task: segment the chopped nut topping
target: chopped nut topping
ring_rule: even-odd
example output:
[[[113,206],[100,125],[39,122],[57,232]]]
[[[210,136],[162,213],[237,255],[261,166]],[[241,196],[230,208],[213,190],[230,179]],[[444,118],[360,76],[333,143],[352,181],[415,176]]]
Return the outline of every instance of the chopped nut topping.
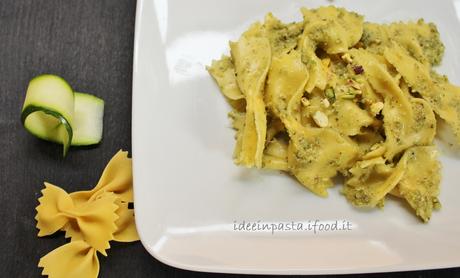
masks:
[[[352,79],[348,79],[348,85],[349,83],[351,87],[357,90],[361,90],[361,84]]]
[[[381,143],[376,143],[372,145],[370,149],[371,151],[375,150],[380,147],[381,147]]]
[[[314,115],[313,114],[313,119],[316,124],[320,127],[327,127],[328,125],[328,118],[324,113],[320,111],[316,111]]]
[[[335,93],[333,89],[331,88],[327,88],[325,92],[326,97],[328,98],[329,102],[334,102],[335,100]]]
[[[346,53],[340,57],[345,61],[349,63],[352,63],[352,59],[349,53]]]
[[[384,103],[380,102],[375,102],[377,103],[373,103],[370,107],[371,112],[375,115],[376,115],[383,109],[384,105]]]
[[[354,67],[353,65],[353,70],[355,73],[356,74],[362,74],[364,71],[363,67],[360,65],[355,65]]]
[[[330,103],[328,99],[326,98],[325,97],[322,101],[323,106],[326,108],[328,108],[330,105]]]
[[[302,97],[301,100],[302,105],[305,106],[307,106],[311,103],[309,101],[306,97]]]

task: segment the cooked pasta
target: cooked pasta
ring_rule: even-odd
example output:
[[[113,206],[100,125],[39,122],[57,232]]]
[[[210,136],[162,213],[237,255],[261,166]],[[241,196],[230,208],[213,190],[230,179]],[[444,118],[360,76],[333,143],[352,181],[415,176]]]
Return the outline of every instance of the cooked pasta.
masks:
[[[339,174],[344,176],[343,194],[351,204],[357,207],[383,207],[385,198],[390,194],[404,200],[424,222],[429,221],[433,210],[439,209],[440,166],[433,143],[436,131],[436,114],[448,123],[460,144],[460,88],[449,83],[447,77],[437,74],[432,67],[441,63],[444,48],[435,25],[422,20],[404,23],[380,24],[365,22],[363,16],[340,8],[331,6],[314,9],[302,8],[303,21],[284,24],[269,12],[263,23],[256,22],[235,42],[230,42],[230,54],[212,62],[208,69],[233,109],[229,114],[236,133],[234,160],[237,165],[285,171],[291,174],[303,185],[319,196],[327,196],[334,177]]]

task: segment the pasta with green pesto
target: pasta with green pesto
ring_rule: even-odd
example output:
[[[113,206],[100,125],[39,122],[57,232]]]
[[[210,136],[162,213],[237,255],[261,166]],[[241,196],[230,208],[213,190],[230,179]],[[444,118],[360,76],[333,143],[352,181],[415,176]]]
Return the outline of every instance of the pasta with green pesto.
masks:
[[[230,42],[230,56],[224,55],[207,67],[231,107],[229,117],[236,132],[234,162],[241,166],[279,170],[290,174],[313,193],[322,197],[328,196],[328,189],[334,185],[332,179],[339,174],[344,177],[343,194],[352,205],[358,207],[383,207],[386,198],[391,195],[405,201],[423,221],[428,222],[433,212],[441,207],[439,199],[441,167],[433,141],[436,133],[436,114],[447,123],[460,144],[460,88],[450,83],[447,77],[437,74],[433,67],[441,62],[444,51],[436,26],[421,19],[415,22],[399,22],[384,24],[365,22],[362,15],[329,5],[315,9],[302,8],[303,22],[283,23],[270,12],[262,22],[256,22],[234,42]]]

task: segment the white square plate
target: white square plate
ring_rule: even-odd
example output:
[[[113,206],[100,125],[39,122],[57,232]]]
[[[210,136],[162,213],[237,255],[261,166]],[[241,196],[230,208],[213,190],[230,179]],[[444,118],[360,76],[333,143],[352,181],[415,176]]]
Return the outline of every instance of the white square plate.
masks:
[[[234,133],[227,118],[228,107],[214,82],[205,70],[205,66],[228,51],[228,41],[236,39],[254,21],[261,20],[268,11],[285,21],[301,20],[299,8],[332,4],[328,1],[233,0],[224,1],[208,0],[138,0],[135,39],[133,85],[133,143],[135,205],[136,219],[139,233],[144,246],[157,259],[172,266],[198,271],[271,274],[313,274],[379,272],[437,268],[460,266],[460,186],[458,182],[459,157],[443,152],[441,158],[443,166],[442,192],[440,197],[443,207],[441,211],[435,212],[429,224],[423,224],[400,202],[389,200],[384,210],[363,211],[352,208],[339,193],[340,185],[334,188],[327,199],[316,197],[290,177],[276,172],[243,169],[234,165],[232,161]],[[400,1],[338,0],[331,3],[364,14],[367,21],[386,22],[424,18],[437,24],[446,47],[443,66],[438,70],[448,75],[453,83],[460,84],[460,21],[460,0],[439,1],[421,0]],[[234,223],[248,222],[271,223],[298,221],[306,223],[310,220],[325,222],[346,220],[351,223],[352,230],[329,232],[293,231],[234,231]]]

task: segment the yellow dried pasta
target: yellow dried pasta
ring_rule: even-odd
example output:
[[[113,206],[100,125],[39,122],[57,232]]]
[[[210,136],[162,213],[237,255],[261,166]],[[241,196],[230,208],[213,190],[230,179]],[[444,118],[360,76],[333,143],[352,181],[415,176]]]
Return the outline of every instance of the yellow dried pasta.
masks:
[[[436,157],[433,144],[436,131],[436,113],[451,126],[460,144],[460,88],[448,82],[447,78],[436,74],[433,67],[441,62],[444,49],[436,26],[421,19],[415,22],[398,22],[387,24],[364,22],[363,16],[340,8],[330,6],[314,9],[302,8],[303,21],[284,23],[269,12],[262,23],[255,23],[235,42],[230,43],[231,57],[223,56],[219,61],[213,61],[208,70],[233,108],[229,115],[236,131],[235,164],[284,171],[292,175],[303,185],[319,196],[327,196],[329,187],[333,186],[332,178],[339,174],[344,176],[343,194],[352,205],[359,207],[383,207],[386,196],[390,194],[405,199],[423,221],[428,221],[433,210],[439,207],[440,165]],[[238,109],[234,104],[235,100],[246,103],[244,109]],[[418,171],[425,171],[430,174],[416,176]]]
[[[109,161],[97,185],[91,190],[74,192],[69,194],[61,188],[46,182],[37,209],[36,219],[39,237],[50,235],[60,230],[65,231],[66,238],[71,238],[71,242],[49,253],[40,260],[39,267],[44,267],[43,274],[52,277],[97,277],[99,270],[97,251],[107,257],[106,249],[110,248],[109,241],[113,240],[123,242],[130,242],[139,240],[134,219],[134,210],[129,208],[129,204],[133,202],[132,179],[132,163],[126,152],[120,151]]]
[[[39,200],[40,204],[37,208],[37,227],[39,230],[38,236],[45,236],[50,235],[63,228],[68,224],[72,227],[71,231],[78,231],[71,234],[73,240],[84,240],[102,254],[106,255],[105,249],[110,248],[109,241],[113,239],[113,234],[116,230],[115,220],[118,218],[115,212],[118,208],[115,204],[116,196],[112,193],[104,194],[95,200],[90,202],[85,202],[80,205],[76,205],[68,194],[63,189],[45,182],[45,189],[41,191],[43,195]]]
[[[132,160],[128,156],[128,152],[120,151],[114,155],[105,168],[96,186],[92,190],[86,191],[79,191],[70,193],[72,200],[77,203],[85,202],[96,199],[98,197],[102,194],[108,192],[114,193],[116,197],[125,202],[133,202],[132,173]]]
[[[38,266],[44,269],[41,275],[46,275],[50,278],[56,278],[65,277],[72,278],[93,277],[97,277],[99,273],[99,261],[97,255],[96,250],[84,241],[79,240],[77,241],[73,241],[55,249],[40,259]]]

